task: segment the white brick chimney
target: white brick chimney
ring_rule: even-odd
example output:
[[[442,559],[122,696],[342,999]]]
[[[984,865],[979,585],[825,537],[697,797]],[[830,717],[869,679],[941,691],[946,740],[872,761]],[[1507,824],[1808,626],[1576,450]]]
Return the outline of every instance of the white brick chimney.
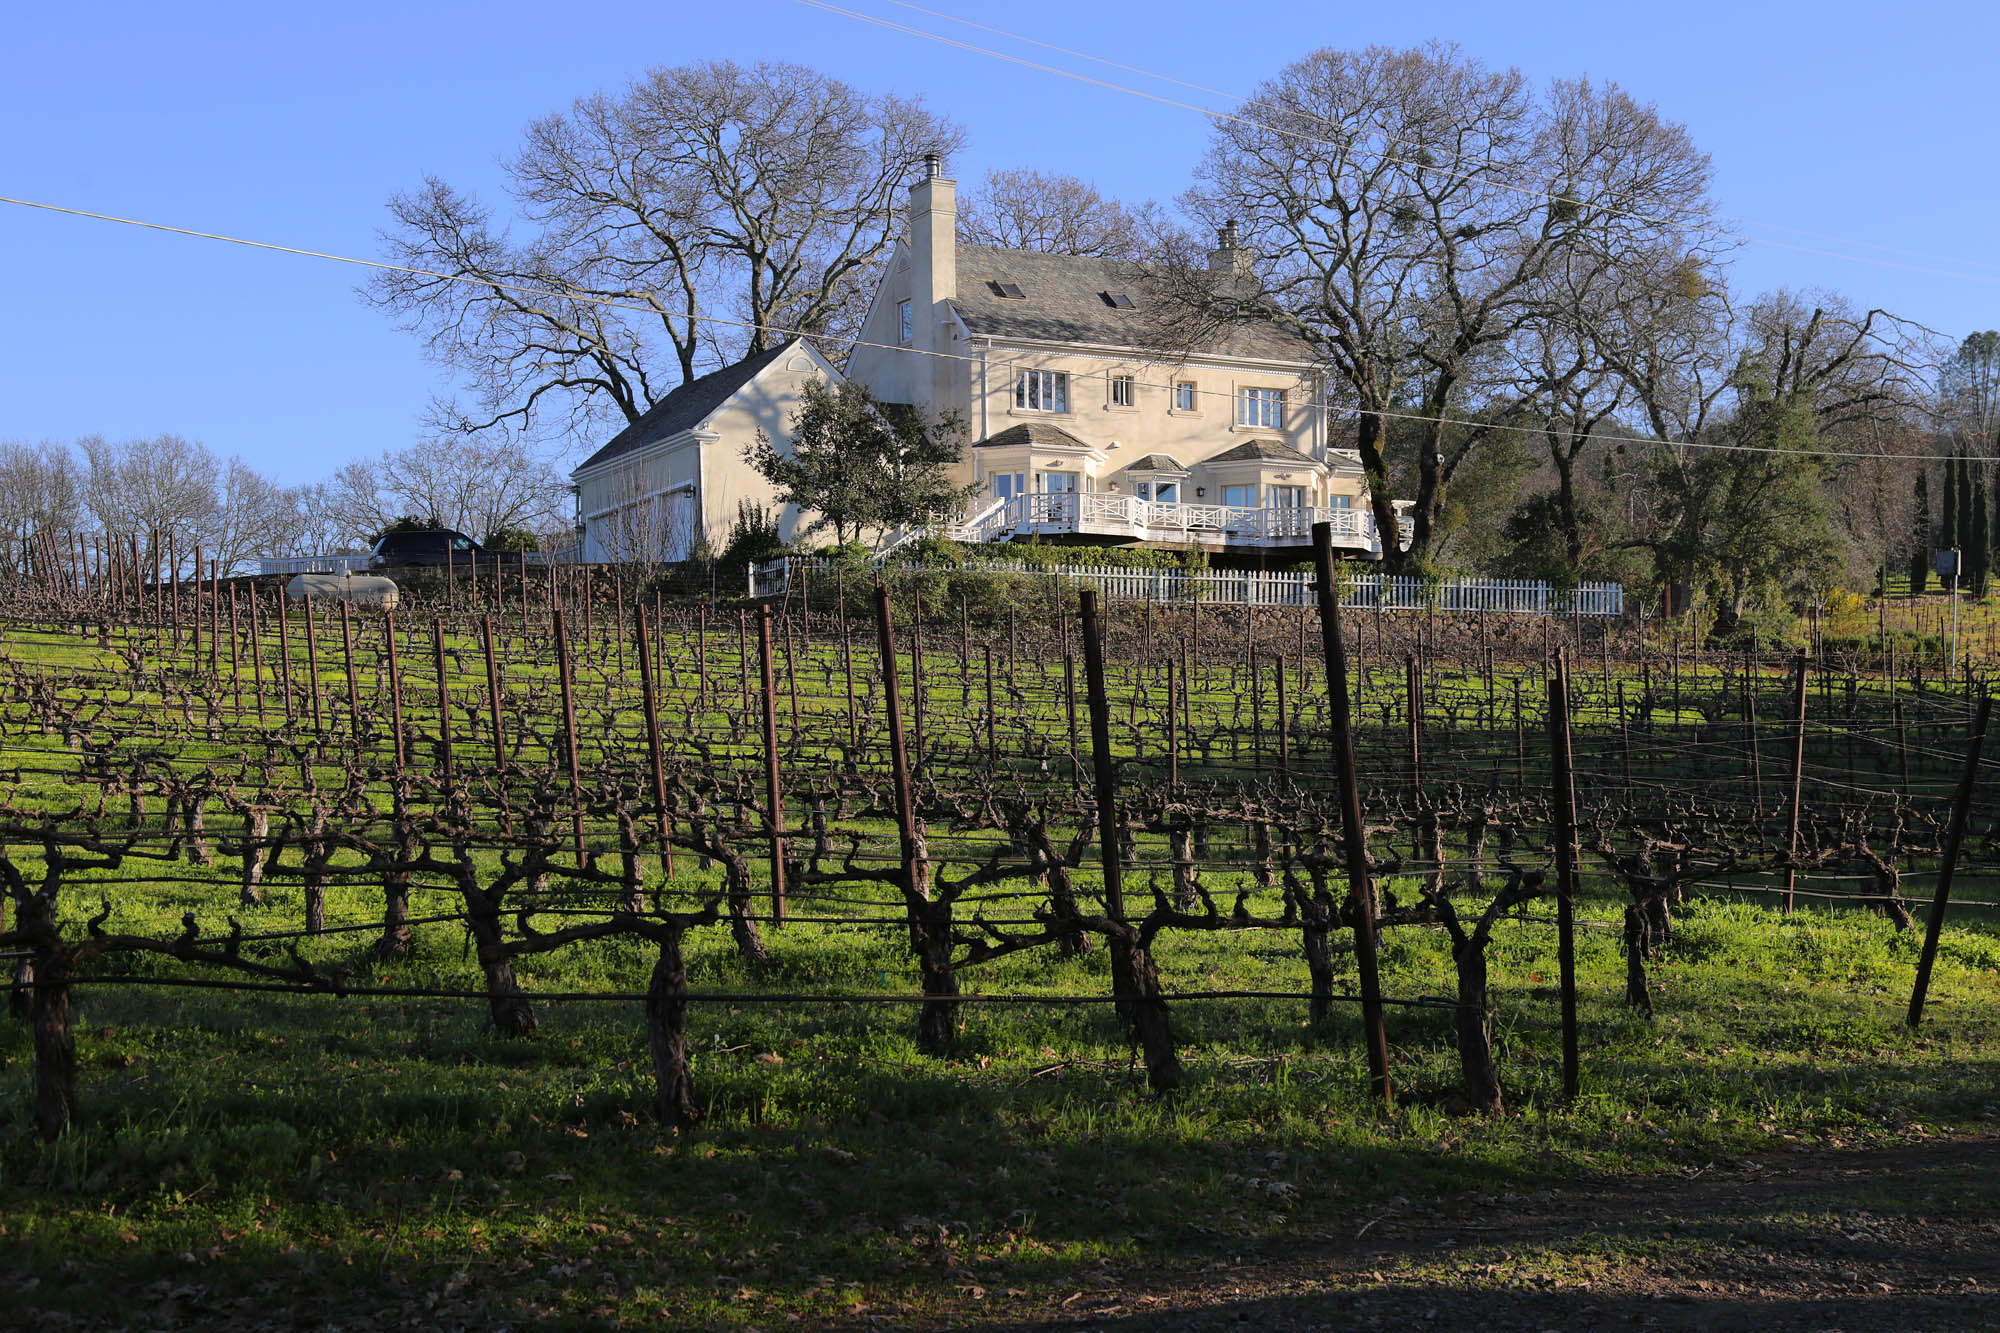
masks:
[[[954,340],[954,321],[948,303],[956,298],[956,181],[942,175],[941,159],[935,153],[925,155],[924,177],[911,189],[910,204],[912,347],[918,353],[959,353]],[[933,411],[953,408],[961,395],[953,391],[961,371],[959,363],[946,356],[926,355],[911,377],[921,401]]]

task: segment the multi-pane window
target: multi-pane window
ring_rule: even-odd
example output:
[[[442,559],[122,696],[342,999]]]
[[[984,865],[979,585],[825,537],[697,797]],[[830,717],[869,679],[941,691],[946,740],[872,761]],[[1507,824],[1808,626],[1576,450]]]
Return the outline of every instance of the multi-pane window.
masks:
[[[1127,408],[1134,407],[1136,400],[1136,389],[1134,377],[1130,375],[1115,375],[1110,378],[1110,406]]]
[[[1052,412],[1067,412],[1068,377],[1066,373],[1041,370],[1025,370],[1018,373],[1016,389],[1016,408]]]
[[[1306,503],[1306,488],[1298,485],[1274,485],[1266,488],[1266,506],[1273,508],[1304,508]]]
[[[1026,493],[1026,474],[1019,472],[1006,472],[992,474],[993,498],[1000,500],[1007,500]]]
[[[1195,381],[1181,380],[1174,384],[1174,410],[1184,412],[1191,412],[1197,410],[1197,389]]]
[[[1341,510],[1351,509],[1352,505],[1352,497],[1345,495],[1331,495],[1328,500],[1328,508]]]
[[[1073,472],[1057,471],[1046,471],[1038,474],[1041,492],[1045,494],[1075,494],[1079,489],[1079,474]]]
[[[1238,390],[1237,424],[1242,425],[1278,429],[1283,427],[1283,393],[1282,389],[1245,387]]]
[[[1231,485],[1222,487],[1222,503],[1228,507],[1253,508],[1257,503],[1257,487],[1253,485]]]
[[[913,342],[913,329],[912,306],[908,299],[898,303],[897,307],[899,343],[906,346]]]

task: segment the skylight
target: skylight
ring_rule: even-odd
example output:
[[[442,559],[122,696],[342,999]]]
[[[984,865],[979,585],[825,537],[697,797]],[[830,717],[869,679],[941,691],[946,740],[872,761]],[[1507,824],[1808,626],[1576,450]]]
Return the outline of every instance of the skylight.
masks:
[[[1018,284],[1011,282],[992,280],[988,285],[999,297],[1011,299],[1025,299],[1025,294]]]
[[[1126,293],[1106,291],[1099,294],[1108,306],[1119,309],[1134,309],[1134,303]]]

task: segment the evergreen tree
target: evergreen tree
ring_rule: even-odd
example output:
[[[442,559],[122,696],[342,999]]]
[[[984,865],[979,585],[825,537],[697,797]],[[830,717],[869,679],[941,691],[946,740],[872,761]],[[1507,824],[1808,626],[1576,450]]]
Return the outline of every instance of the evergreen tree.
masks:
[[[1983,461],[1977,464],[1967,463],[1971,476],[1972,515],[1967,566],[1974,597],[1983,597],[1987,589],[1989,569],[1989,527],[1986,500],[1986,470]]]
[[[1970,457],[1960,453],[1957,464],[1958,470],[1956,494],[1957,506],[1957,539],[1961,547],[1960,578],[1961,584],[1965,583],[1970,572],[1969,557],[1974,538],[1973,518],[1976,506],[1972,490],[1972,469]]]
[[[1927,465],[1918,465],[1914,485],[1915,522],[1909,564],[1910,593],[1912,597],[1921,596],[1926,588],[1931,567],[1932,520],[1931,516]],[[1996,495],[1996,502],[2000,504],[2000,495]]]
[[[1957,458],[1955,453],[1945,459],[1943,501],[1940,514],[1941,529],[1939,544],[1940,549],[1953,549],[1959,545],[1957,486]]]

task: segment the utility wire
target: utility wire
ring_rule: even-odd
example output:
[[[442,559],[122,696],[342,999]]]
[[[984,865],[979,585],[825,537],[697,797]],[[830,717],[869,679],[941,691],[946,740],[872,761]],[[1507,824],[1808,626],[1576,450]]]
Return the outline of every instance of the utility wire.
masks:
[[[454,274],[167,224],[11,196],[0,196],[1,204],[285,254],[484,288],[492,291],[547,298],[656,316],[659,311],[641,303],[591,296],[467,274]],[[1895,461],[1922,460],[1926,455],[1841,449],[1802,450],[1718,441],[1666,441],[1590,432],[1568,437],[1622,446],[1630,445],[1757,454],[1780,454],[1811,458],[1846,458]],[[859,336],[842,336],[703,313],[693,316],[699,322],[844,345],[850,350],[869,349],[976,364],[986,361],[984,357],[867,341]],[[1542,434],[1542,428],[1454,417],[1435,417],[1389,411],[1370,413],[1379,419],[1462,426],[1532,435]],[[1320,414],[1329,421],[1348,417],[1344,410],[1320,401],[1287,406]],[[1135,380],[1135,386],[1172,392],[1172,383]],[[1229,400],[1229,390],[1196,389],[1201,396]],[[1010,367],[1017,363],[1011,356],[999,362]]]

